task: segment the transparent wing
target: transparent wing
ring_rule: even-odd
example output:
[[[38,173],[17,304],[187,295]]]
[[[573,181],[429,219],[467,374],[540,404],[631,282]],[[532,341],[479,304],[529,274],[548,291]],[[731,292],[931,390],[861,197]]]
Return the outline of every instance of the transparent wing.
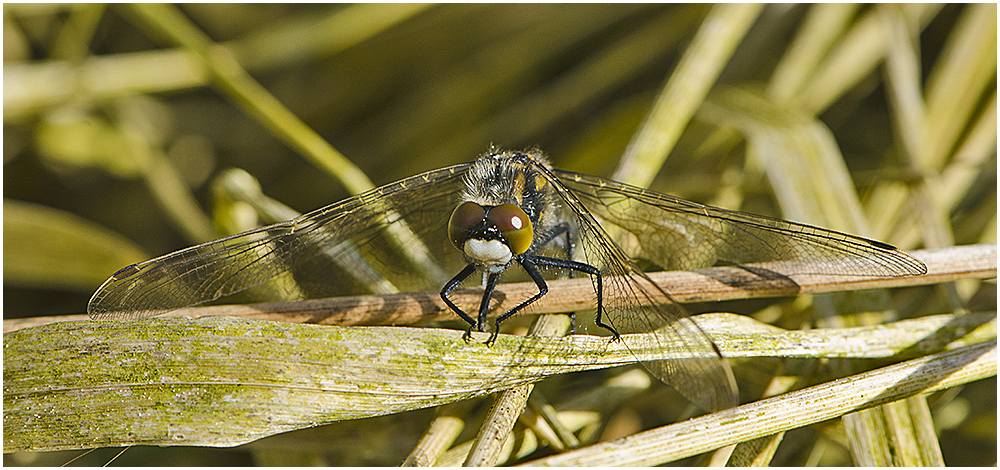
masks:
[[[593,176],[556,170],[555,174],[580,198],[584,205],[605,221],[619,227],[629,234],[622,243],[630,257],[650,260],[666,270],[696,269],[714,266],[763,262],[779,262],[788,273],[884,276],[920,275],[927,272],[924,264],[890,245],[861,237],[798,223],[703,205],[668,195]]]
[[[383,186],[282,223],[260,228],[188,248],[124,268],[107,280],[89,301],[88,312],[94,319],[126,319],[146,317],[206,302],[242,292],[240,301],[283,301],[366,293],[384,293],[438,289],[465,265],[460,252],[449,245],[446,233],[447,221],[462,188],[461,179],[469,165],[459,165],[425,173]]]
[[[885,243],[802,224],[707,206],[594,176],[556,170],[550,173],[562,183],[563,199],[580,214],[580,238],[589,263],[599,266],[606,279],[607,318],[620,333],[648,331],[652,334],[630,336],[626,342],[634,353],[651,346],[667,349],[677,347],[694,360],[671,358],[641,362],[651,373],[703,408],[715,410],[732,406],[737,400],[736,386],[731,371],[710,340],[687,316],[686,312],[632,263],[631,259],[644,258],[666,269],[696,269],[722,264],[776,262],[789,272],[889,276],[919,275],[927,272],[923,263]],[[610,228],[620,229],[623,248],[616,244],[588,210],[593,212]]]
[[[675,389],[684,397],[706,410],[719,410],[735,406],[738,401],[737,387],[731,369],[707,335],[688,316],[686,311],[645,275],[615,243],[573,191],[569,189],[548,169],[538,165],[538,170],[556,190],[562,204],[563,218],[573,218],[578,231],[577,245],[586,261],[600,270],[604,283],[604,318],[620,334],[639,333],[622,337],[628,347],[649,372]],[[652,350],[656,358],[645,360]]]

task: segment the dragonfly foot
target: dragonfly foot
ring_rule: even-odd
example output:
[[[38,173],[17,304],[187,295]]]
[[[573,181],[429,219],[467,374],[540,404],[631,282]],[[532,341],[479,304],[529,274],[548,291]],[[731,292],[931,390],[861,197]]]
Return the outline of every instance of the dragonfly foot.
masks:
[[[467,343],[469,343],[472,337],[472,332],[474,327],[471,327],[463,334],[462,339]]]
[[[491,335],[490,337],[484,344],[488,346],[492,346],[495,342],[498,336],[499,331],[495,330]]]
[[[620,335],[617,330],[610,326],[600,321],[600,316],[595,323],[599,326],[607,330],[612,333],[612,341],[616,341],[621,339]]]

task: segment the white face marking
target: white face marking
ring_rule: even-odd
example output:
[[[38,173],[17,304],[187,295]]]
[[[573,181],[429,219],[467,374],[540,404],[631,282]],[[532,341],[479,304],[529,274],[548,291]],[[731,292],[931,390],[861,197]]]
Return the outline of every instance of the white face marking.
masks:
[[[510,262],[512,258],[512,254],[509,248],[505,244],[498,240],[484,240],[470,239],[465,242],[464,248],[464,252],[468,260],[481,267],[489,271],[493,268],[505,268]]]

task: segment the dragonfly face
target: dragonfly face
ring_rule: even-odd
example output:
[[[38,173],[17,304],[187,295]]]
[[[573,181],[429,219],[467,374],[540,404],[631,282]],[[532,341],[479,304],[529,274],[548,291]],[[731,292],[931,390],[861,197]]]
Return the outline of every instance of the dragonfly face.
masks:
[[[665,269],[698,269],[718,264],[779,263],[784,272],[879,276],[920,275],[927,271],[922,263],[884,243],[812,226],[707,206],[598,177],[551,169],[539,151],[515,152],[492,150],[471,163],[435,170],[377,188],[287,221],[178,251],[119,270],[97,290],[87,308],[94,319],[135,319],[207,302],[238,293],[255,293],[262,300],[291,300],[351,294],[438,290],[449,307],[475,330],[485,331],[490,299],[501,276],[519,266],[538,287],[538,293],[498,317],[495,326],[546,294],[547,286],[542,271],[588,274],[594,282],[596,323],[621,338],[646,369],[706,411],[736,405],[736,385],[728,365],[709,338],[668,295],[637,267],[633,259],[641,258]],[[450,301],[449,294],[476,271],[485,275],[485,291],[475,318]],[[605,229],[612,226],[630,239],[627,245],[618,245]]]
[[[501,272],[509,266],[514,256],[523,254],[531,245],[534,231],[532,221],[522,209],[512,204],[485,207],[467,200],[458,206],[449,220],[449,236],[455,247],[463,252],[467,261],[485,272]]]

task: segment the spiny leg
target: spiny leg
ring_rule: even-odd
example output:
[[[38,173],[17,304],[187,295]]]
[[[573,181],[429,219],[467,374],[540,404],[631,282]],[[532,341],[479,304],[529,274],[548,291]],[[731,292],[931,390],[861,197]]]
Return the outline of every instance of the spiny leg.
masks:
[[[544,279],[533,263],[536,258],[526,256],[519,258],[519,262],[535,283],[540,291],[497,318],[493,335],[488,339],[487,344],[491,344],[495,341],[499,331],[500,323],[518,312],[545,295],[548,291],[548,286]]]
[[[548,287],[538,270],[536,266],[545,266],[561,268],[587,273],[595,277],[597,301],[597,314],[595,323],[613,333],[615,339],[619,339],[621,335],[609,325],[601,321],[604,312],[603,301],[603,276],[597,268],[588,264],[570,260],[537,256],[525,256],[519,262],[539,288],[539,292],[498,318],[495,324],[498,331],[500,323],[537,300],[547,293]]]
[[[442,299],[450,309],[468,323],[470,324],[470,328],[463,337],[467,342],[471,336],[471,329],[477,326],[477,321],[467,314],[451,301],[448,296],[456,289],[458,285],[471,275],[476,269],[474,265],[469,264],[459,273],[449,281],[445,285],[440,292]]]
[[[536,242],[535,246],[539,248],[543,247],[559,237],[565,234],[565,244],[566,260],[573,260],[575,253],[575,244],[568,222],[561,222],[549,231],[545,237]],[[572,328],[572,332],[576,333],[576,317],[574,312],[567,313],[571,320]],[[577,270],[573,269],[569,269],[568,278],[574,278]],[[531,257],[535,250],[526,253],[527,256]],[[542,259],[547,257],[538,257]]]
[[[594,322],[599,326],[606,329],[611,332],[616,340],[621,338],[619,333],[610,325],[603,322],[602,318],[605,312],[603,304],[603,277],[598,268],[588,264],[571,260],[564,260],[555,258],[541,257],[531,257],[535,264],[541,266],[547,266],[563,268],[581,272],[589,274],[595,278],[595,291],[597,298],[597,314]]]
[[[484,331],[485,324],[489,309],[489,303],[501,273],[489,273],[481,302],[477,319],[477,324],[472,327],[467,331],[466,336],[470,338],[473,328],[481,332]],[[499,321],[496,328],[485,344],[488,345],[495,341],[499,331]]]

